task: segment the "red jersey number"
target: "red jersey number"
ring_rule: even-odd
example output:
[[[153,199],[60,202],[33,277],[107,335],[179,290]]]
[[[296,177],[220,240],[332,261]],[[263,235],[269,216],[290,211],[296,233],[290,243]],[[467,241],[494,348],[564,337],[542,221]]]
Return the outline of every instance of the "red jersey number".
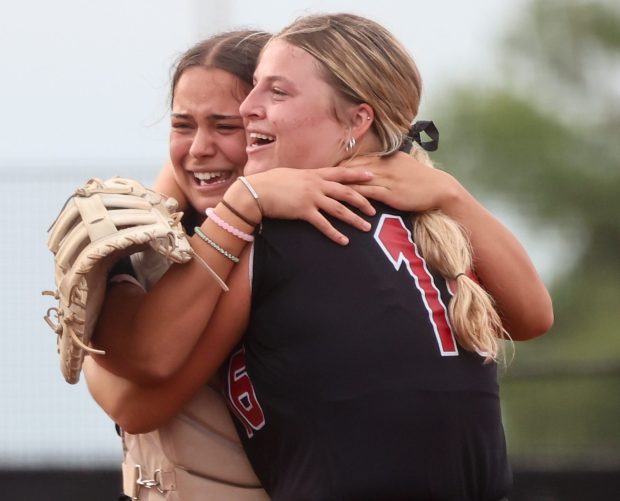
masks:
[[[255,431],[260,430],[265,424],[265,419],[263,411],[257,399],[253,386],[246,369],[245,352],[242,348],[232,354],[229,360],[227,388],[228,386],[228,398],[235,413],[245,427],[248,437],[252,437]]]
[[[383,214],[374,235],[375,239],[396,270],[400,269],[401,265],[405,265],[416,286],[420,293],[429,315],[429,320],[433,328],[441,355],[446,356],[458,356],[458,348],[448,320],[448,313],[438,290],[422,256],[418,253],[418,249],[412,238],[411,233],[405,225],[401,217],[387,214]]]

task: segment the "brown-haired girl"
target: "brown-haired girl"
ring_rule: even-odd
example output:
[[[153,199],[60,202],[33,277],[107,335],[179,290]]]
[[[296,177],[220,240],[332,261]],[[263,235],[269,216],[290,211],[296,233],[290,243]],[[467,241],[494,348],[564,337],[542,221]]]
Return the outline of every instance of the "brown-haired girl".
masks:
[[[297,197],[286,197],[288,184],[305,175],[310,179],[320,166],[342,164],[355,157],[390,154],[406,143],[419,101],[419,80],[413,61],[386,30],[369,20],[351,15],[329,15],[301,18],[272,39],[264,50],[255,73],[255,86],[240,108],[248,137],[246,177],[234,182],[192,239],[193,246],[219,278],[226,280],[231,290],[219,298],[213,276],[193,265],[172,268],[155,286],[130,320],[133,330],[126,346],[134,379],[171,379],[157,385],[134,390],[131,406],[150,405],[151,414],[170,415],[215,372],[230,351],[224,378],[227,395],[252,466],[272,499],[502,499],[510,485],[497,388],[494,340],[506,329],[515,340],[543,334],[553,322],[549,296],[521,246],[452,176],[414,162],[417,185],[410,187],[417,196],[395,201],[388,196],[364,217],[371,232],[348,230],[332,219],[331,224],[350,239],[347,247],[337,247],[302,222],[270,219],[295,216]],[[471,262],[481,282],[497,303],[501,327],[486,303],[470,319],[467,308],[447,308],[461,293],[472,301],[485,300],[469,277]],[[118,414],[125,427],[148,427],[150,416],[128,415],[127,408]],[[103,345],[116,323],[103,324],[98,339]],[[474,253],[472,257],[458,225],[466,229]],[[303,169],[303,174],[273,167],[288,165]],[[404,210],[416,212],[415,228]],[[461,246],[454,257],[451,241]],[[251,254],[246,243],[255,238]]]

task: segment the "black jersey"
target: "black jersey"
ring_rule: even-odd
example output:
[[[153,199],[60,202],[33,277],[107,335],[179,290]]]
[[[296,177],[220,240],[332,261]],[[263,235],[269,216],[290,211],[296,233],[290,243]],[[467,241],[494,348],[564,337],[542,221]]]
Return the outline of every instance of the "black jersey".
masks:
[[[411,238],[411,224],[406,215],[379,205],[377,215],[369,219],[374,228],[367,234],[333,223],[351,238],[346,248],[333,243],[305,222],[266,220],[254,245],[251,320],[241,348],[230,358],[227,391],[244,446],[257,475],[274,501],[333,500],[498,500],[505,496],[511,483],[500,412],[496,365],[483,363],[483,357],[458,346],[451,331],[446,308],[451,295],[445,280],[429,271]]]

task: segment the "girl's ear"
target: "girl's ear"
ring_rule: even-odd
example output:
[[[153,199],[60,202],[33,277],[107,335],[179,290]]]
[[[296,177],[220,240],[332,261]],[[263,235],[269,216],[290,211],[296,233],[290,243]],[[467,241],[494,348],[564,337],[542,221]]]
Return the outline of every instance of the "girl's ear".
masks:
[[[351,135],[358,140],[370,129],[374,120],[374,111],[371,106],[365,103],[358,104],[351,111]]]

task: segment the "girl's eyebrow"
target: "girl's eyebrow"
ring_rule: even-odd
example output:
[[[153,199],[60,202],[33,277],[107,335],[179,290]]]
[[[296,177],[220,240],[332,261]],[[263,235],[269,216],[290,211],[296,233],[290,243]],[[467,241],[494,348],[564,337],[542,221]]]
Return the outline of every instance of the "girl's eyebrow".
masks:
[[[241,115],[233,115],[213,113],[209,115],[208,114],[207,119],[212,120],[233,120],[242,119]],[[179,112],[176,113],[174,112],[170,114],[172,118],[188,119],[191,118],[191,114]]]
[[[176,112],[172,112],[170,116],[171,116],[171,118],[187,119],[191,118],[191,115],[187,113]]]
[[[241,119],[243,118],[239,115],[235,115],[219,114],[215,113],[210,115],[207,118],[214,120],[232,120]]]
[[[294,85],[292,81],[286,77],[281,75],[272,75],[264,77],[263,76],[263,81],[265,81],[269,84],[273,84],[275,82],[281,81],[286,83],[294,87]],[[257,79],[255,74],[254,79],[253,81],[255,86],[256,85],[258,80]]]
[[[272,85],[285,84],[287,89],[293,93],[297,93],[299,89],[298,85],[289,78],[282,75],[270,75],[262,78],[261,84],[266,85]],[[258,82],[254,79],[254,85],[256,86]]]

